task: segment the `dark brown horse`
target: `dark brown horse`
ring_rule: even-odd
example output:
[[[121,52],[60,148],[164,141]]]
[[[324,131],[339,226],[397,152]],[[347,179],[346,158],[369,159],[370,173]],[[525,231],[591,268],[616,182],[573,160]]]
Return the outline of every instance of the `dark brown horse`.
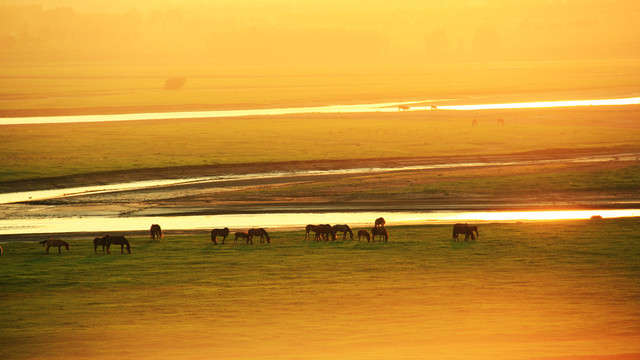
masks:
[[[103,254],[105,252],[106,244],[106,239],[104,238],[95,237],[93,241],[94,247],[94,253],[98,254],[97,253],[97,248],[98,246],[102,246],[102,250]]]
[[[399,105],[398,108],[399,111],[405,111],[410,110],[410,106],[408,105]]]
[[[364,230],[359,230],[358,232],[358,236],[359,242],[362,238],[366,238],[367,242],[370,242],[370,236],[368,231]]]
[[[163,237],[163,233],[161,228],[160,225],[156,224],[152,224],[150,230],[150,234],[151,240],[159,240]]]
[[[315,240],[318,241],[323,238],[326,241],[328,241],[330,237],[331,241],[336,240],[336,234],[332,226],[328,224],[321,224],[316,227],[315,232]]]
[[[229,229],[226,227],[222,229],[213,229],[211,232],[211,241],[215,244],[217,245],[216,237],[218,236],[222,236],[222,243],[223,245],[226,238],[229,234]]]
[[[371,231],[372,237],[372,241],[375,242],[375,238],[377,234],[379,237],[379,241],[382,241],[383,237],[385,242],[388,241],[388,233],[385,227],[383,226],[374,226]]]
[[[378,227],[379,226],[385,226],[386,222],[384,218],[382,217],[380,217],[375,220],[374,226]]]
[[[235,236],[234,243],[237,243],[238,239],[241,238],[245,239],[248,244],[248,240],[249,236],[247,232],[235,232]]]
[[[478,235],[478,230],[477,226],[465,224],[458,223],[453,226],[453,237],[455,241],[459,241],[458,237],[459,237],[460,233],[465,235],[465,241],[468,241],[470,237],[472,239],[470,240],[475,240],[477,235]],[[476,236],[474,236],[474,231],[476,234]]]
[[[59,239],[49,239],[41,241],[38,243],[43,246],[46,246],[46,254],[49,254],[49,251],[50,247],[58,247],[59,253],[60,255],[61,251],[61,247],[65,247],[69,252],[69,247],[70,247],[69,243]]]
[[[352,231],[348,225],[334,225],[333,227],[333,231],[336,237],[338,232],[342,232],[343,234],[343,240],[346,240],[346,236],[348,232],[352,241],[353,239],[354,241],[354,236]]]
[[[305,240],[308,239],[310,239],[310,233],[312,232],[316,232],[318,226],[310,224],[305,227]]]
[[[1,256],[3,252],[3,249],[0,245],[0,256]]]
[[[268,234],[264,228],[253,228],[248,231],[248,235],[247,242],[253,244],[252,238],[255,236],[260,236],[260,244],[264,243],[265,237],[268,244],[270,244],[270,240],[271,240]]]
[[[102,242],[104,247],[106,244],[107,252],[110,255],[110,248],[112,244],[119,245],[121,246],[121,253],[124,253],[124,248],[126,245],[128,253],[131,253],[131,247],[129,241],[123,236],[115,236],[105,235],[104,237],[98,238],[94,239],[94,246],[96,247]],[[97,243],[96,239],[98,239]]]

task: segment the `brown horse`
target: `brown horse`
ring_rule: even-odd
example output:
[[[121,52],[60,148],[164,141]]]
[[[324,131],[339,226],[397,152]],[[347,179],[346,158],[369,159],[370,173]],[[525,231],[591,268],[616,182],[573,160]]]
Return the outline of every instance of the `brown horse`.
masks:
[[[328,224],[321,224],[316,227],[315,232],[315,240],[318,241],[321,239],[328,241],[330,235],[331,241],[336,240],[336,234],[332,226]]]
[[[305,232],[305,240],[308,239],[310,239],[310,233],[312,232],[316,232],[318,226],[310,224],[305,227],[306,234]]]
[[[477,235],[478,235],[478,230],[477,226],[471,226],[465,223],[465,224],[458,223],[453,226],[453,237],[455,241],[459,241],[458,237],[460,233],[465,235],[465,241],[468,241],[470,237],[472,239],[470,240],[475,240]],[[476,234],[476,236],[474,236],[474,231]]]
[[[1,256],[3,252],[3,249],[0,245],[0,256]]]
[[[253,228],[248,231],[248,235],[247,242],[253,244],[252,238],[255,236],[260,236],[260,244],[264,243],[265,237],[268,244],[270,244],[270,240],[271,240],[268,234],[264,228]]]
[[[408,105],[399,105],[398,108],[399,111],[405,111],[410,110],[410,106]]]
[[[436,105],[431,105],[431,110],[437,110],[438,109]]]
[[[348,225],[334,225],[333,227],[333,231],[336,237],[338,232],[342,232],[343,234],[343,241],[346,240],[346,236],[348,232],[352,241],[353,239],[354,241],[354,236],[352,231]]]
[[[367,242],[370,242],[370,236],[368,231],[364,230],[359,230],[358,232],[358,236],[359,242],[362,238],[366,238]]]
[[[374,226],[371,231],[372,237],[372,241],[375,242],[375,238],[377,234],[380,238],[379,241],[382,241],[383,237],[385,242],[388,241],[388,234],[386,228],[383,226]]]
[[[100,245],[100,243],[103,243],[103,246],[106,246],[108,255],[110,252],[110,248],[112,244],[119,245],[121,246],[121,253],[124,253],[124,248],[126,245],[128,253],[131,253],[131,247],[129,241],[123,236],[111,236],[108,234],[101,238],[94,239],[94,246]]]
[[[61,251],[61,247],[65,247],[69,252],[69,247],[70,247],[69,243],[59,239],[47,239],[49,240],[44,240],[39,242],[40,245],[45,246],[46,246],[46,254],[49,254],[49,251],[50,247],[58,247],[59,253],[60,255]]]
[[[151,240],[159,240],[163,237],[163,233],[161,228],[160,225],[156,224],[152,224],[150,230],[150,234]]]
[[[505,123],[504,119],[500,118],[496,120],[496,125],[499,126],[504,126],[505,124]]]
[[[382,217],[380,217],[375,220],[374,226],[379,227],[377,226],[382,226],[384,227],[386,223],[385,219]]]
[[[237,243],[238,239],[241,238],[245,239],[248,244],[248,238],[249,236],[247,232],[235,232],[235,236],[234,243]]]
[[[213,229],[211,232],[211,241],[215,244],[217,245],[216,237],[218,236],[222,236],[222,243],[223,245],[226,238],[229,234],[229,229],[226,227],[222,229]]]
[[[103,254],[105,252],[106,242],[105,238],[101,238],[97,237],[93,239],[94,249],[94,253],[97,254],[97,248],[98,246],[102,246],[102,250]]]

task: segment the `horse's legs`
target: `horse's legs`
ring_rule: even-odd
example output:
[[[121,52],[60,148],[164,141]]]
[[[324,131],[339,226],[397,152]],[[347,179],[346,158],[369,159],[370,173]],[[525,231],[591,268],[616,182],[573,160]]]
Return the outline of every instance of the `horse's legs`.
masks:
[[[58,246],[59,254],[61,254],[61,246]]]
[[[50,246],[48,245],[47,244],[46,250],[46,254],[49,254],[49,250]]]

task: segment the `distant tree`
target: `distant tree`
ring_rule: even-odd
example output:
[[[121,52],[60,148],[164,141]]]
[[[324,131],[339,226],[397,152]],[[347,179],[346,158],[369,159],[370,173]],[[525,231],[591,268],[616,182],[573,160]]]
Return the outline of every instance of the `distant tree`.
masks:
[[[186,83],[186,78],[182,77],[170,77],[172,78],[168,78],[165,82],[164,89],[167,90],[181,90],[184,86]]]

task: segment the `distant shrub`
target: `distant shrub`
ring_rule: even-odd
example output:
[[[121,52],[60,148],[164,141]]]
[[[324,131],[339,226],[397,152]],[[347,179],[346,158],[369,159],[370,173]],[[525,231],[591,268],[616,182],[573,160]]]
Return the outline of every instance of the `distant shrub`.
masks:
[[[165,82],[164,89],[167,90],[179,90],[183,88],[186,83],[186,78],[182,77],[170,77],[172,78],[168,78]]]

